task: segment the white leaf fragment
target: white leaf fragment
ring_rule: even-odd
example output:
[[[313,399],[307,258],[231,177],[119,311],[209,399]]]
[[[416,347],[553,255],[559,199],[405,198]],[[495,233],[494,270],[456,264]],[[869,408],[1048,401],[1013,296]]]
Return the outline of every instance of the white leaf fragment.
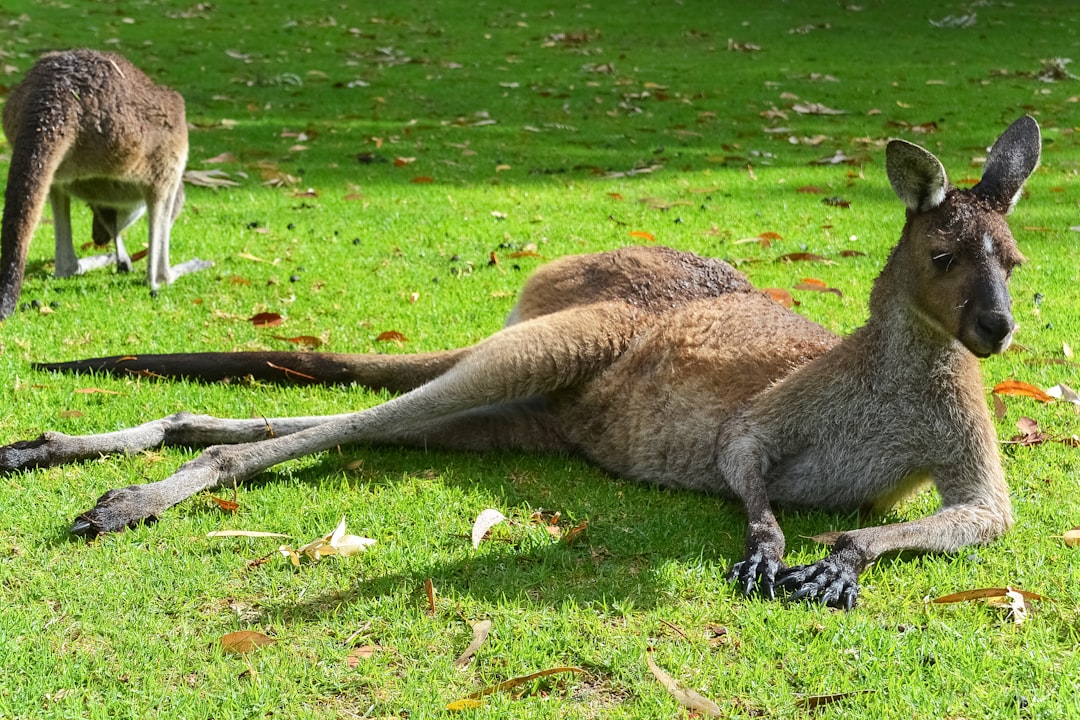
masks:
[[[473,524],[471,536],[474,549],[478,548],[487,533],[491,528],[507,519],[502,513],[495,509],[488,508],[482,511],[477,517]]]

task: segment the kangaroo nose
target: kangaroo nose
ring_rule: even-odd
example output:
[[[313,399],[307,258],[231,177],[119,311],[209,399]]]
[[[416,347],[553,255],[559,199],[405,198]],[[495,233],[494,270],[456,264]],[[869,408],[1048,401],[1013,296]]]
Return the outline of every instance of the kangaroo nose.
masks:
[[[981,339],[997,353],[1007,348],[1007,342],[1014,328],[1014,320],[1009,312],[988,311],[979,314],[976,323],[976,330]],[[1004,342],[1005,347],[1001,347]]]

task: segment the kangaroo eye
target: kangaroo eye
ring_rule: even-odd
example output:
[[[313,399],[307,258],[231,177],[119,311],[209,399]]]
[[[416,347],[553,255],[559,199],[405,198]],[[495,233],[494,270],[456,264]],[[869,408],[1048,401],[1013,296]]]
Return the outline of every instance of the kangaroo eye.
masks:
[[[931,259],[936,269],[942,272],[947,272],[953,264],[954,259],[954,255],[950,253],[941,253],[932,255]]]

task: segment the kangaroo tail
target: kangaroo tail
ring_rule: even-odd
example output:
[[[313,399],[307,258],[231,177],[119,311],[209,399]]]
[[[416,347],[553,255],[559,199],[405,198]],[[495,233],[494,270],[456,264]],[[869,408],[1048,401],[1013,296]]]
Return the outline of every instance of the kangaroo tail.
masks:
[[[372,389],[383,389],[393,392],[405,392],[420,386],[449,370],[468,352],[468,348],[437,352],[394,355],[254,351],[250,352],[216,352],[112,356],[55,363],[35,363],[34,367],[41,370],[76,373],[104,373],[122,376],[126,375],[189,379],[206,382],[252,379],[273,383],[335,385],[356,383]]]
[[[27,252],[46,200],[55,171],[74,141],[74,135],[69,118],[65,116],[63,108],[47,103],[36,104],[33,111],[19,112],[28,100],[22,96],[21,87],[16,87],[10,95],[5,108],[5,131],[12,146],[12,155],[5,192],[5,201],[0,229],[0,320],[10,316],[15,310],[23,281]]]

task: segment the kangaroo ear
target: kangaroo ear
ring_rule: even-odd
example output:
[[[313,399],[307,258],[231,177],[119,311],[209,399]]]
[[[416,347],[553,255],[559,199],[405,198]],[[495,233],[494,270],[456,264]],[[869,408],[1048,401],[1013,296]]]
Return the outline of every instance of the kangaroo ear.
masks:
[[[919,146],[903,140],[895,139],[889,142],[886,148],[886,164],[887,174],[894,191],[911,212],[926,212],[943,203],[949,185],[944,168],[939,160],[932,154]]]
[[[1041,137],[1039,125],[1032,117],[1024,115],[1013,123],[995,142],[989,153],[982,178],[972,190],[979,197],[990,204],[999,213],[1008,214],[1016,204],[1025,182],[1039,164],[1041,149]]]

